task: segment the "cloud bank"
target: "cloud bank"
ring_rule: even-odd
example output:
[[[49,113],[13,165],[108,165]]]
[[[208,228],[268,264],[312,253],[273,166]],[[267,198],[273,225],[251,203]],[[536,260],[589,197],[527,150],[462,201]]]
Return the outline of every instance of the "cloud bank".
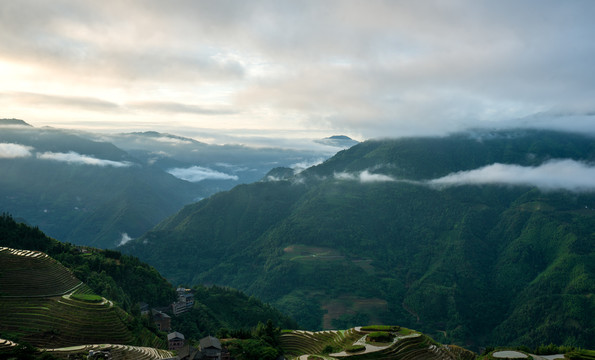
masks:
[[[32,147],[13,143],[0,143],[0,158],[8,159],[9,158],[19,158],[28,157],[32,155],[31,151],[35,148]]]
[[[189,168],[173,168],[166,171],[175,177],[191,182],[199,182],[205,180],[233,180],[237,181],[239,176],[226,174],[212,169],[199,166],[193,166]]]
[[[120,167],[128,167],[133,164],[129,162],[111,161],[113,160],[100,159],[90,156],[81,154],[71,151],[67,153],[59,153],[51,152],[37,153],[37,158],[39,159],[57,161],[72,164],[91,165],[105,167],[103,166]]]
[[[390,176],[382,174],[378,174],[370,173],[369,170],[365,170],[356,174],[344,172],[334,174],[334,179],[341,180],[358,181],[362,183],[392,182],[401,181],[404,180],[398,180]]]
[[[376,0],[232,1],[147,0],[57,1],[21,0],[0,2],[0,105],[5,113],[34,121],[36,125],[73,127],[150,128],[166,131],[192,127],[229,131],[307,131],[318,134],[347,134],[359,139],[448,133],[470,127],[534,125],[595,132],[595,73],[592,66],[595,51],[594,1],[525,0],[477,1],[384,1]],[[550,111],[571,115],[557,117],[530,117]],[[45,116],[40,120],[40,106]]]
[[[431,180],[427,182],[430,186],[441,187],[468,185],[494,184],[520,186],[535,186],[545,191],[564,190],[575,192],[595,192],[595,165],[568,159],[556,159],[535,167],[528,167],[497,163],[473,170],[454,173],[440,178]]]

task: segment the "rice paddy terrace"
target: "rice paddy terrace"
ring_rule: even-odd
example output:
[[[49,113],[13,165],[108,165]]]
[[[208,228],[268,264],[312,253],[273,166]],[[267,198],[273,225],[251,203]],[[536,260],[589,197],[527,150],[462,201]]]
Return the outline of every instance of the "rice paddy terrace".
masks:
[[[62,265],[44,253],[0,247],[0,336],[21,342],[26,342],[65,357],[74,351],[83,352],[100,348],[99,344],[121,344],[119,345],[101,345],[102,348],[109,349],[114,359],[158,359],[171,356],[168,352],[155,349],[129,346],[139,342],[139,336],[128,329],[131,322],[131,316],[107,299],[92,294],[91,290]],[[140,342],[148,346],[163,347],[164,341],[149,333],[141,335]],[[15,346],[15,342],[7,340],[0,340],[0,348]]]
[[[441,345],[435,342],[430,338],[420,333],[408,329],[393,327],[390,332],[392,340],[384,343],[376,343],[368,341],[370,334],[375,333],[374,329],[363,330],[359,327],[343,331],[329,331],[311,332],[298,330],[285,333],[281,335],[281,346],[290,358],[303,360],[312,359],[323,359],[328,360],[333,359],[364,360],[370,359],[379,360],[399,359],[406,360],[472,360],[476,358],[476,354],[460,347],[448,345]]]

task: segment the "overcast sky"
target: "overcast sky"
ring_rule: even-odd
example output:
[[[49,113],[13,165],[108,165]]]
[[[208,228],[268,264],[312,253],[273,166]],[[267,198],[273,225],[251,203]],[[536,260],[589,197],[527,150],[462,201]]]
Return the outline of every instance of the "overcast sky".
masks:
[[[33,125],[91,129],[165,131],[202,140],[228,139],[287,137],[319,138],[341,133],[360,140],[377,137],[446,133],[470,127],[530,126],[559,128],[595,133],[595,1],[502,0],[346,1],[221,1],[21,0],[0,2],[0,117],[23,119]]]

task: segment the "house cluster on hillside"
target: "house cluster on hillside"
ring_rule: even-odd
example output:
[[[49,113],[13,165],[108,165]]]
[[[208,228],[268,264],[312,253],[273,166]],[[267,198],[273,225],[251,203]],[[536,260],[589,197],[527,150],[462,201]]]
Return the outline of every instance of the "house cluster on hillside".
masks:
[[[192,289],[187,289],[180,286],[177,290],[178,299],[168,307],[159,309],[151,308],[147,303],[139,303],[140,309],[142,315],[151,316],[154,323],[159,330],[169,332],[167,336],[168,346],[169,350],[173,350],[177,351],[176,359],[183,360],[231,360],[230,353],[226,348],[222,347],[220,342],[217,338],[210,336],[200,339],[198,348],[191,346],[186,340],[183,334],[176,331],[172,331],[171,318],[165,311],[170,312],[176,316],[180,315],[192,309],[194,305],[194,295]]]
[[[177,358],[181,360],[232,360],[229,351],[221,345],[220,341],[216,338],[211,336],[206,337],[200,340],[198,349],[186,343],[184,335],[178,332],[173,332],[168,335],[168,345],[170,350],[177,350]]]
[[[156,309],[154,308],[151,309],[149,305],[143,302],[139,303],[141,315],[149,316],[150,315],[157,328],[161,331],[168,331],[172,330],[171,325],[171,317],[165,312],[170,310],[173,315],[177,316],[191,310],[194,305],[194,295],[191,289],[187,289],[181,287],[177,289],[178,299],[170,305],[169,309],[165,308]]]

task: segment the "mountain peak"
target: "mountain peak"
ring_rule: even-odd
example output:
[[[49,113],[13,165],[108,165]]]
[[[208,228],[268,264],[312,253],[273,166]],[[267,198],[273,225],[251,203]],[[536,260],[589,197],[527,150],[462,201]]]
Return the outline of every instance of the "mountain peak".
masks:
[[[342,148],[348,148],[355,145],[359,143],[359,142],[345,135],[334,135],[332,136],[317,140],[315,142],[320,144],[330,146]]]
[[[27,126],[31,127],[31,125],[22,120],[12,118],[14,119],[0,119],[0,126],[3,125],[10,125]]]

